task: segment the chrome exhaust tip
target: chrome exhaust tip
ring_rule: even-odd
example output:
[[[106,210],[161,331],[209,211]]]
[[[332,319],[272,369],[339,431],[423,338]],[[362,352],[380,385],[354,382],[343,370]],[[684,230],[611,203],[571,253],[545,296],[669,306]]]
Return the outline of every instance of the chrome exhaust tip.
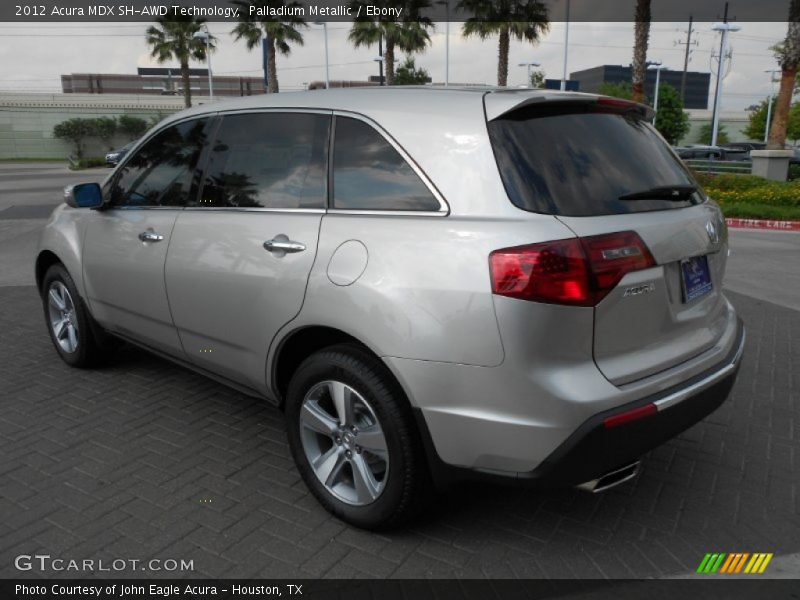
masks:
[[[638,460],[623,467],[609,472],[596,479],[577,485],[576,488],[592,493],[599,493],[605,491],[630,480],[638,474],[640,465]]]

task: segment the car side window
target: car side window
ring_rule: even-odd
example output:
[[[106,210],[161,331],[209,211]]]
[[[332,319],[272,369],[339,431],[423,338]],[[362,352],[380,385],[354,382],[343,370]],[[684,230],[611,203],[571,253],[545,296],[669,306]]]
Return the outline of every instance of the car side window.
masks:
[[[190,197],[193,179],[207,138],[209,119],[205,118],[183,122],[165,129],[150,139],[125,162],[112,179],[106,191],[110,206],[127,207],[186,206]]]
[[[370,125],[358,119],[336,116],[333,170],[333,208],[341,209],[364,210],[439,211],[440,204],[417,174],[394,147]]]
[[[330,123],[330,115],[306,113],[250,113],[224,116],[210,153],[209,163],[203,182],[198,207],[254,207],[284,209],[325,207],[327,194],[327,160]]]

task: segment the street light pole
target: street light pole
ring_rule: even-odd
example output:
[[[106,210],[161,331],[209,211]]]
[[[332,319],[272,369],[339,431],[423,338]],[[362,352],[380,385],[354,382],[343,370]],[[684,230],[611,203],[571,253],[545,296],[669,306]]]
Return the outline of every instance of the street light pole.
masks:
[[[663,67],[661,61],[647,61],[648,68],[653,67],[656,72],[656,77],[654,93],[654,102],[653,106],[654,114],[653,124],[655,125],[657,119],[658,103],[659,96],[660,78],[660,72]]]
[[[770,94],[768,98],[767,113],[764,137],[764,142],[767,143],[768,141],[771,122],[772,112],[772,106],[774,94],[775,77],[775,73],[782,73],[778,70],[766,70],[765,72],[770,74],[771,85],[770,90]]]
[[[450,21],[449,4],[449,0],[445,0],[446,10],[446,48],[445,57],[446,61],[445,70],[445,86],[449,86],[449,66],[450,44]]]
[[[561,92],[566,90],[568,67],[568,54],[569,32],[570,6],[570,0],[566,0],[565,32],[564,41],[563,64],[563,71],[560,86]]]
[[[725,56],[728,50],[728,34],[732,31],[739,31],[741,27],[731,23],[726,22],[715,24],[712,29],[721,32],[721,44],[716,86],[715,95],[715,108],[712,127],[712,133],[711,146],[717,146],[720,115],[721,109],[722,85],[722,71],[724,66]]]
[[[330,89],[329,66],[329,52],[328,39],[327,22],[314,21],[315,24],[323,26],[324,36],[325,63],[325,83],[326,89]]]
[[[211,35],[207,25],[204,25],[204,31],[199,31],[194,33],[193,37],[204,40],[206,47],[207,67],[208,73],[209,95],[209,101],[213,102],[214,98],[213,91],[213,79],[211,63]]]

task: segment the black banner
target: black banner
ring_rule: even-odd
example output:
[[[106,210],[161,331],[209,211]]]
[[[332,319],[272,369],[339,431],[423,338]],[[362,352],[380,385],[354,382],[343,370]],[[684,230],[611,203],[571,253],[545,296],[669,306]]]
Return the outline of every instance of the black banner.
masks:
[[[267,18],[298,17],[309,21],[348,22],[357,19],[394,20],[425,18],[435,22],[460,22],[472,18],[491,21],[497,19],[497,13],[489,9],[493,0],[482,3],[473,1],[463,3],[458,0],[367,0],[352,2],[345,0],[302,0],[287,2],[260,0],[236,3],[226,0],[158,0],[152,2],[140,0],[4,0],[0,5],[0,22],[137,22],[150,21],[176,10],[212,21],[235,22],[243,18]],[[634,20],[636,0],[519,0],[518,4],[527,5],[538,1],[544,8],[550,21],[557,22],[568,20],[575,22],[625,22]],[[695,22],[712,22],[722,20],[725,0],[651,0],[652,22],[681,22],[693,17]],[[728,0],[730,17],[741,22],[779,22],[788,20],[790,0]],[[419,11],[414,6],[423,6]]]
[[[271,598],[314,600],[457,600],[498,600],[568,598],[587,600],[610,598],[617,600],[639,599],[656,600],[673,600],[690,597],[694,600],[717,599],[735,600],[752,598],[776,600],[795,598],[800,594],[797,581],[768,579],[759,576],[724,579],[717,576],[709,576],[698,579],[684,580],[413,580],[146,580],[139,579],[15,580],[0,580],[0,597],[4,600],[42,599],[73,600],[99,600],[128,599],[139,600],[234,599],[249,600]]]

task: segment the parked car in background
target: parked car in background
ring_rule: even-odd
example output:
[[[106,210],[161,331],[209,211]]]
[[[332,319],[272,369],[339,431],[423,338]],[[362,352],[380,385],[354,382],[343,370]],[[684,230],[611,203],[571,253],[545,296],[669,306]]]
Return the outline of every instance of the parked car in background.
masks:
[[[121,338],[277,406],[285,413],[288,444],[301,477],[323,507],[347,522],[369,528],[397,525],[421,510],[434,483],[477,477],[603,491],[635,477],[642,455],[692,426],[725,402],[735,379],[744,347],[744,328],[722,290],[729,242],[724,217],[651,125],[653,111],[644,105],[595,95],[541,90],[377,87],[252,96],[192,108],[163,120],[103,183],[71,187],[42,232],[34,270],[46,323],[56,353],[71,367],[89,367],[102,357],[108,336]]]
[[[110,152],[105,156],[106,164],[112,167],[117,165],[126,155],[131,148],[135,145],[136,141],[132,141],[127,144],[121,148]]]
[[[732,142],[727,144],[723,147],[731,149],[751,151],[752,150],[762,150],[766,148],[766,143],[762,142],[751,142]]]
[[[694,145],[673,148],[679,157],[685,160],[710,160],[733,161],[750,161],[749,150],[738,148],[732,148],[716,146],[708,146]]]

